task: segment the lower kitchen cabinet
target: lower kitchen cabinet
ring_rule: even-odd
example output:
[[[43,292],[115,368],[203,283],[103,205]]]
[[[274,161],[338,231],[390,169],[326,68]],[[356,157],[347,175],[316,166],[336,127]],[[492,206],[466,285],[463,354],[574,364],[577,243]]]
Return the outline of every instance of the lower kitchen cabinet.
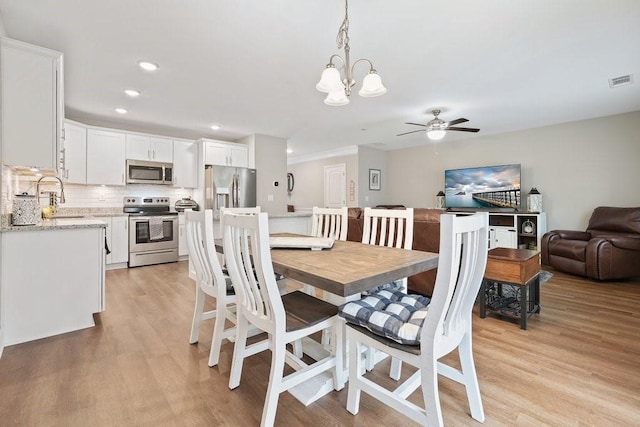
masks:
[[[38,231],[2,232],[2,262],[1,266],[3,345],[8,346],[94,326],[93,314],[105,310],[104,284],[105,280],[104,265],[104,227]]]
[[[120,268],[125,268],[128,261],[129,250],[128,246],[129,236],[129,226],[128,216],[115,216],[111,217],[96,217],[107,224],[106,233],[106,241],[110,251],[110,253],[106,258],[107,269]]]
[[[179,220],[178,225],[178,242],[179,246],[178,253],[179,257],[184,257],[188,256],[188,244],[186,238],[186,229],[185,222],[186,220],[184,212],[180,212],[178,218]]]

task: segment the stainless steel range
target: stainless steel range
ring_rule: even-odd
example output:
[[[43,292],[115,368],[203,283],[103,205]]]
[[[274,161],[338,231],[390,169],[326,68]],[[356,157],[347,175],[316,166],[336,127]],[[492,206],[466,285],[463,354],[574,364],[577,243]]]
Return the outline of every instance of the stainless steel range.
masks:
[[[128,266],[132,267],[171,262],[176,262],[178,258],[178,213],[170,210],[170,200],[166,197],[148,197],[132,196],[123,198],[123,212],[129,214],[129,257]]]

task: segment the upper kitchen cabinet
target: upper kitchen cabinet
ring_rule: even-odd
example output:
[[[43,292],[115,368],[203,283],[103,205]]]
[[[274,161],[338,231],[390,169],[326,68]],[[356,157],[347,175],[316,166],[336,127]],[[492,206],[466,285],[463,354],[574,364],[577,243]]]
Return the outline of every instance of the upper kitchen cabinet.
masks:
[[[31,166],[54,170],[58,170],[58,157],[63,115],[63,79],[62,75],[63,61],[61,53],[7,38],[0,38],[1,132],[2,163],[12,166]]]
[[[94,129],[87,129],[87,184],[92,185],[125,185],[126,141],[125,134],[123,133]]]
[[[204,146],[205,164],[208,165],[217,165],[243,167],[248,167],[248,146],[243,144],[201,139],[201,141]]]
[[[197,145],[194,141],[174,140],[173,143],[173,167],[173,177],[174,181],[173,185],[177,187],[193,188],[197,187],[198,170],[197,165],[198,156],[197,151]]]
[[[87,184],[86,164],[87,160],[87,128],[80,125],[65,121],[62,144],[60,155],[60,175],[65,183],[80,184]]]
[[[145,135],[131,134],[126,134],[126,158],[134,160],[145,160],[170,163],[173,163],[173,140],[168,138],[162,138]]]

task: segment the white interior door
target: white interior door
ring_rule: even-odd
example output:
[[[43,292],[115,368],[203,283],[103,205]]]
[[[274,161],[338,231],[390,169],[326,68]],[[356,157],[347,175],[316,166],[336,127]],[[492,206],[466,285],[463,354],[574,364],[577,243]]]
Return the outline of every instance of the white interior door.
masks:
[[[324,206],[330,208],[334,208],[346,206],[346,164],[337,164],[337,165],[324,166]]]

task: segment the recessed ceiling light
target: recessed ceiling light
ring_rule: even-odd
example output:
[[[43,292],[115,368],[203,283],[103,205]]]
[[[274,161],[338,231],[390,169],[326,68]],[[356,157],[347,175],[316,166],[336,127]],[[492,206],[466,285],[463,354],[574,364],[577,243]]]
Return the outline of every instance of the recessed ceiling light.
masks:
[[[158,65],[150,62],[141,60],[142,61],[138,61],[138,65],[143,69],[146,71],[156,71],[159,67]]]
[[[115,108],[115,111],[120,114],[125,114],[129,111],[127,109],[121,108]]]
[[[131,97],[138,97],[142,93],[136,90],[131,89],[127,89],[123,91],[125,94]]]
[[[217,130],[221,129],[221,125],[217,124],[214,124],[210,126],[212,128],[210,129]]]

